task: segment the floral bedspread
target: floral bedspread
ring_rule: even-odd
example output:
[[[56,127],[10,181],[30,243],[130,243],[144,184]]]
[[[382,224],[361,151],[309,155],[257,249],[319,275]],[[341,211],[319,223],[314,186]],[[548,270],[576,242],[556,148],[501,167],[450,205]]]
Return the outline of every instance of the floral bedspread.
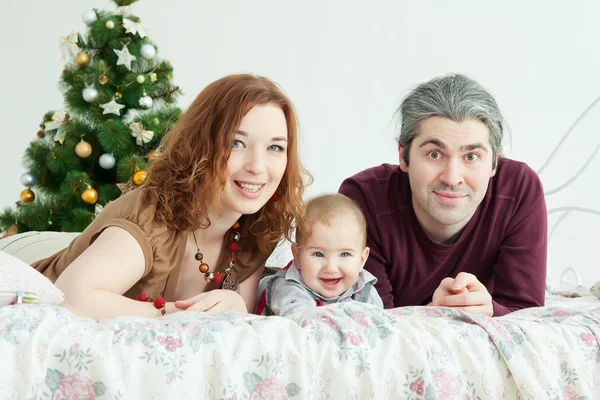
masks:
[[[228,399],[353,399],[600,399],[600,300],[591,297],[551,302],[547,307],[520,311],[498,319],[476,316],[445,308],[409,307],[386,311],[355,303],[315,308],[287,319],[234,314],[179,313],[158,319],[122,318],[100,322],[75,317],[65,309],[52,306],[19,305],[0,308],[0,399]]]

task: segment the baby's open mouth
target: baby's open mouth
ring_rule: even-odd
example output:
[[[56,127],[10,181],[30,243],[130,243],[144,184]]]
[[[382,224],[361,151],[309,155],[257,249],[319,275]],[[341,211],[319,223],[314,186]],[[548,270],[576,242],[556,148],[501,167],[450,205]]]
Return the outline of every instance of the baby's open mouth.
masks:
[[[330,286],[334,286],[338,284],[341,280],[341,278],[320,278],[320,279],[325,285]]]

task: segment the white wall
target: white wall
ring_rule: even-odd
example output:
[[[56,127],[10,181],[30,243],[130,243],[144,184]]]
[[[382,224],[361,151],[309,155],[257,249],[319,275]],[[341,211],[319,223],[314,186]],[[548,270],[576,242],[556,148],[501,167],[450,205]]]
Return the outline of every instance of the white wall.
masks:
[[[159,46],[159,55],[170,60],[175,68],[175,81],[188,91],[181,101],[184,108],[203,87],[220,76],[235,72],[252,72],[268,76],[282,85],[295,103],[300,115],[305,162],[316,179],[308,195],[336,190],[344,178],[369,166],[397,160],[393,114],[402,96],[412,85],[449,72],[462,72],[479,81],[495,95],[512,129],[512,149],[507,153],[538,170],[578,115],[600,94],[599,2],[593,0],[568,2],[526,1],[339,1],[246,1],[142,0],[132,9],[148,26],[151,37]],[[0,65],[1,177],[0,206],[13,204],[22,188],[19,182],[22,155],[46,110],[62,108],[62,96],[56,85],[62,68],[58,48],[59,38],[74,30],[85,31],[80,16],[86,9],[106,7],[108,0],[0,0]],[[600,255],[591,250],[596,243],[589,238],[600,218],[575,216],[567,218],[551,241],[550,262],[556,272],[569,265],[579,268],[587,282],[600,280]],[[600,106],[590,112],[542,176],[546,189],[560,185],[576,172],[599,142]],[[548,198],[548,208],[569,205],[600,208],[600,156],[570,188]]]

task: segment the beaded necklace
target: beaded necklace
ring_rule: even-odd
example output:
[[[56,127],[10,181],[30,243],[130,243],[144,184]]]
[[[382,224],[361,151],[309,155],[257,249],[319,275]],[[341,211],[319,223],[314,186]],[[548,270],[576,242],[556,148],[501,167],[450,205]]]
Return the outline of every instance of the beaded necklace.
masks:
[[[199,271],[204,274],[205,280],[208,282],[218,284],[222,282],[221,288],[239,292],[239,284],[233,273],[232,273],[235,266],[236,258],[236,252],[240,250],[239,241],[241,237],[240,233],[236,231],[240,226],[239,222],[236,222],[232,227],[233,230],[230,235],[230,242],[228,246],[228,249],[231,253],[227,266],[224,271],[211,272],[208,264],[203,262],[203,255],[200,250],[194,231],[192,233],[197,249],[195,256],[195,259],[200,262]]]

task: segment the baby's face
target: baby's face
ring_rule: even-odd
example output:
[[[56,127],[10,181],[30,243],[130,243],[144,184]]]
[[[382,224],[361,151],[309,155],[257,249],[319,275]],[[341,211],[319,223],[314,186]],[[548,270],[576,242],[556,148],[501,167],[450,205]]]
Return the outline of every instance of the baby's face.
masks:
[[[300,248],[293,246],[293,251],[296,264],[306,285],[316,292],[327,298],[339,296],[351,287],[357,280],[369,253],[369,249],[363,246],[365,231],[361,232],[359,226],[352,217],[332,217],[328,224],[317,221],[313,223],[310,235]]]

